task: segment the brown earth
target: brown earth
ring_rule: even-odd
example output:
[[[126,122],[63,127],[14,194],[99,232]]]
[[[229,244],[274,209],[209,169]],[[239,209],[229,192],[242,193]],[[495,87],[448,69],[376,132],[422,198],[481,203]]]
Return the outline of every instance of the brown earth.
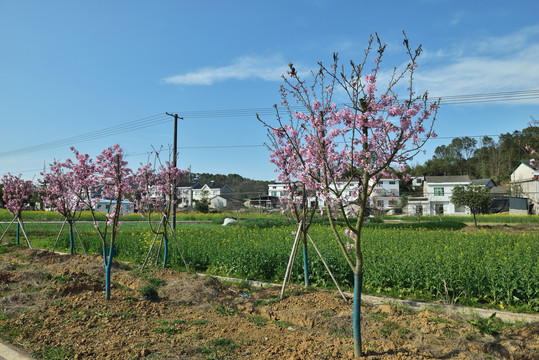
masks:
[[[37,250],[11,248],[9,253],[0,254],[0,336],[37,357],[52,359],[72,358],[80,359],[353,359],[353,346],[351,325],[352,305],[333,291],[291,288],[284,299],[279,301],[279,288],[254,288],[246,284],[222,283],[214,278],[160,269],[142,271],[125,264],[115,264],[112,275],[113,283],[111,301],[104,300],[102,259],[98,256],[60,255]],[[417,311],[402,305],[374,305],[364,304],[362,310],[363,349],[367,359],[539,359],[539,324],[506,325],[496,320],[465,319],[462,315],[444,314],[437,310]],[[151,278],[163,279],[156,301],[144,300],[141,290]],[[500,332],[492,335],[479,332],[479,326]]]

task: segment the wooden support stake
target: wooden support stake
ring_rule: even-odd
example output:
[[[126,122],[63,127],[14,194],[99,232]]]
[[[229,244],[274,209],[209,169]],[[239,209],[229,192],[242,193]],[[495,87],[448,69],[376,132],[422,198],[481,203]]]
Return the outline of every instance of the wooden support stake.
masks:
[[[299,241],[300,229],[301,231],[302,226],[302,222],[300,222],[298,228],[292,249],[284,279],[280,296],[280,300],[281,299],[283,298],[286,285],[288,283],[295,259],[296,254]]]
[[[150,248],[146,257],[145,260],[142,265],[141,270],[144,270],[146,264],[149,258],[154,246],[155,242],[157,238],[158,234],[155,234],[155,235]],[[157,230],[158,233],[162,225],[163,220],[162,219]]]
[[[9,229],[15,220],[17,220],[17,217],[14,217],[12,221],[11,221],[6,229],[2,235],[2,237],[0,237],[0,241],[2,241],[2,240]]]
[[[175,237],[174,231],[172,228],[170,223],[168,224],[172,235],[172,237],[176,244],[176,246],[182,260],[183,261],[186,268],[186,271],[189,272],[189,268],[183,256],[183,254]]]
[[[329,274],[336,286],[341,295],[346,302],[347,300],[347,298],[346,297],[339,286],[330,269],[329,268],[320,252],[312,239],[308,233],[307,236],[311,242],[315,250],[319,256]]]
[[[60,236],[64,228],[67,221],[67,218],[65,218],[63,223],[59,232],[56,240],[51,251],[51,258],[53,253],[54,254],[55,249]]]
[[[18,221],[22,230],[24,236],[26,240],[27,244],[30,249],[32,249],[32,247],[28,238],[25,231],[23,222],[21,218],[18,218]]]
[[[79,240],[79,242],[82,248],[85,255],[87,255],[87,253],[85,249],[80,236],[75,222],[73,222],[73,226],[75,230],[75,231],[77,234],[77,236]]]

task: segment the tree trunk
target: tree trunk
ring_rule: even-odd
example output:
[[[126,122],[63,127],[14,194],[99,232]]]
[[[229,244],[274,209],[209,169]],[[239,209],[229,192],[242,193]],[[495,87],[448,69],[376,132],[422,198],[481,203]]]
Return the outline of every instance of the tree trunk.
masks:
[[[306,234],[302,226],[303,246],[303,259],[304,267],[305,287],[307,287],[310,285],[309,276],[308,256],[307,255],[307,243]]]
[[[112,246],[111,244],[109,254],[107,259],[106,251],[106,247],[104,245],[103,249],[103,253],[105,268],[105,296],[106,300],[110,300],[110,281],[111,275],[112,261],[115,249],[113,244]]]
[[[69,222],[70,230],[70,254],[73,255],[74,255],[75,251],[74,250],[74,243],[73,228],[73,224],[70,220]]]
[[[167,264],[168,256],[168,239],[166,233],[166,231],[163,238],[164,244],[164,248],[163,257],[164,255],[163,264],[163,268],[165,268]]]
[[[362,281],[362,273],[355,273],[354,276],[354,289],[353,312],[353,327],[354,349],[354,354],[355,358],[359,358],[362,356],[361,325],[361,303]]]
[[[17,226],[16,239],[16,245],[19,246],[20,244],[20,222],[17,222]]]

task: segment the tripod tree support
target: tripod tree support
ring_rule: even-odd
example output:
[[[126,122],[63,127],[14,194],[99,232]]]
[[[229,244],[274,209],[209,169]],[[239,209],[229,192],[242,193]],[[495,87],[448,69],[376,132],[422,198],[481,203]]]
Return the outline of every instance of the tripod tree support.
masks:
[[[27,244],[29,248],[33,248],[32,247],[24,229],[24,224],[21,217],[19,216],[15,216],[6,229],[0,238],[0,241],[2,241],[7,232],[15,221],[17,221],[16,244],[20,246],[20,232],[22,231],[23,234],[25,238]]]
[[[76,223],[73,219],[65,218],[65,219],[58,234],[55,242],[53,247],[50,253],[54,253],[56,247],[58,242],[66,223],[68,223],[70,227],[70,254],[73,255],[75,254],[75,245],[73,229],[75,229],[79,242],[80,245],[83,250],[84,254],[86,255],[87,253],[81,240],[80,235],[76,227]]]

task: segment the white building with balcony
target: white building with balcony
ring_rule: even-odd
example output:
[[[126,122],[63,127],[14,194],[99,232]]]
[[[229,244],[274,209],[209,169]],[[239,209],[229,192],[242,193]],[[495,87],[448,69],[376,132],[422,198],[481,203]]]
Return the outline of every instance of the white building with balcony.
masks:
[[[399,179],[381,179],[375,187],[371,195],[371,202],[375,207],[383,209],[395,206],[398,206],[399,194]],[[274,182],[270,182],[268,186],[268,196],[281,197],[286,196],[288,185],[284,183]],[[353,193],[353,189],[357,187],[359,183],[358,181],[352,181],[342,195],[345,200],[349,202],[354,202],[357,198]],[[338,182],[336,185],[336,191],[342,191],[347,183],[343,182]],[[310,209],[315,203],[316,198],[312,196],[308,198],[308,205]],[[319,207],[324,205],[323,201],[319,201]]]
[[[427,205],[423,209],[423,214],[430,215],[441,215],[446,214],[461,215],[465,215],[469,213],[465,206],[457,207],[451,202],[451,196],[455,186],[465,186],[471,183],[469,176],[465,175],[461,175],[459,176],[426,176],[423,185],[423,198],[428,199]]]

